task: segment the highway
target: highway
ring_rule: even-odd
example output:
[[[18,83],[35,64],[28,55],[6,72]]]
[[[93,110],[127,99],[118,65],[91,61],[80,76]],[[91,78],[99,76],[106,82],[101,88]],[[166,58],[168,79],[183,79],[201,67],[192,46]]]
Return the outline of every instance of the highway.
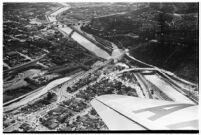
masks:
[[[196,98],[196,96],[192,94],[188,95],[190,94],[188,93],[193,91],[191,87],[191,85],[185,85],[185,89],[184,87],[181,87],[181,85],[184,86],[184,84],[180,82],[180,85],[179,85],[171,78],[164,73],[162,72],[164,71],[154,67],[152,68],[148,67],[150,68],[131,68],[123,70],[118,73],[118,75],[123,73],[126,72],[134,72],[134,74],[138,74],[136,77],[142,88],[145,94],[146,92],[148,90],[149,90],[146,85],[145,81],[143,81],[144,79],[147,80],[153,84],[160,89],[160,91],[164,92],[166,95],[174,101],[180,102],[189,103],[193,104],[198,103],[198,98]],[[154,71],[153,73],[149,74],[143,74],[143,71]],[[150,94],[146,94],[147,95],[148,98]],[[138,76],[140,75],[141,77]]]
[[[119,50],[117,46],[113,44],[113,48],[114,50],[112,54],[113,57],[112,57],[106,52],[98,47],[93,43],[88,40],[88,39],[76,32],[74,32],[71,37],[72,38],[76,41],[81,45],[86,48],[90,51],[94,53],[98,56],[108,60],[109,59],[119,57],[122,53],[123,52]],[[69,78],[67,79],[63,78],[54,81],[49,84],[34,96],[33,96],[27,100],[26,101],[27,102],[28,102],[40,96],[41,95],[45,94],[48,90],[54,87],[59,84],[61,84],[64,80],[64,82],[68,80]],[[55,11],[54,11],[50,14],[46,16],[50,22],[57,22],[56,16],[67,10],[71,8],[70,5],[63,3],[59,3],[64,6],[60,8]],[[63,34],[68,35],[73,31],[72,28],[65,26],[67,27],[58,27],[58,30],[62,32]],[[153,68],[158,69],[158,68],[154,66],[143,62],[134,58],[135,57],[130,56],[128,52],[125,54],[132,59],[143,64]],[[25,104],[25,101],[23,101],[22,100],[20,104],[19,102],[17,103],[18,105],[17,106]],[[12,108],[16,105],[14,104]],[[59,25],[62,25],[60,22]],[[11,69],[12,71],[12,68]],[[58,83],[59,82],[61,83]]]
[[[117,59],[123,55],[121,54],[124,54],[123,50],[118,49],[118,47],[113,44],[113,49],[112,56],[111,56],[106,52],[100,48],[98,47],[84,36],[81,34],[77,32],[73,32],[71,38],[78,42],[81,45],[99,57],[103,58],[107,60],[105,63],[100,66],[94,68],[84,73],[77,74],[72,76],[68,77],[61,78],[53,81],[47,85],[30,93],[29,93],[19,101],[13,103],[5,107],[4,108],[4,112],[9,111],[21,106],[28,104],[28,102],[35,100],[39,99],[38,98],[59,85],[61,85],[57,94],[58,98],[58,101],[45,108],[38,111],[37,110],[37,114],[33,114],[29,116],[28,115],[26,121],[31,121],[37,117],[35,116],[41,116],[41,117],[45,115],[47,111],[57,106],[57,103],[61,102],[66,99],[69,98],[75,94],[70,94],[66,93],[66,88],[76,83],[79,79],[83,78],[89,74],[94,72],[100,68],[106,65],[112,61],[111,59]],[[173,100],[175,101],[195,104],[191,100],[186,97],[173,88],[170,84],[161,78],[154,74],[155,75],[144,75],[145,79],[151,82],[169,96],[174,98]],[[71,8],[68,4],[60,3],[64,5],[63,6],[47,16],[47,17],[50,22],[57,22],[56,17],[56,16],[69,9]],[[61,27],[62,23],[57,23],[60,25],[57,28],[61,33],[65,35],[65,36],[70,34],[73,30],[72,28],[65,26],[66,27]],[[148,94],[146,90],[145,92],[146,87],[144,87],[144,91],[143,90],[142,92],[140,88],[135,90],[139,96],[139,97],[144,98],[149,97],[149,92]],[[129,53],[125,54],[133,60],[142,63],[158,70],[165,71],[156,67],[143,62],[132,57],[131,57]],[[3,131],[12,131],[13,128],[17,128],[17,126],[21,125],[24,121],[16,123],[10,126],[5,130]],[[132,86],[130,87],[135,88],[137,87],[124,82],[123,80],[119,79],[119,80],[127,86]],[[146,95],[143,95],[143,91],[145,94]]]
[[[192,86],[193,87],[199,87],[197,85],[193,83],[183,79],[177,76],[173,73],[169,71],[162,69],[150,64],[146,63],[135,58],[129,54],[129,50],[127,49],[125,52],[126,56],[129,60],[134,61],[138,63],[140,63],[145,66],[147,67],[154,68],[157,70],[169,75],[170,76],[176,80],[183,84]]]
[[[188,103],[195,104],[195,103],[185,96],[176,90],[167,82],[162,78],[158,76],[155,74],[151,75],[144,75],[145,78],[156,86],[167,95],[168,95],[168,97],[172,98],[174,101],[184,103]]]
[[[24,98],[18,102],[12,104],[8,106],[4,107],[4,112],[11,110],[15,108],[23,105],[26,104],[31,101],[41,96],[42,95],[43,95],[48,92],[48,91],[56,86],[58,86],[58,85],[63,83],[71,79],[71,77],[66,77],[64,78],[63,78],[55,80],[47,85],[47,86],[43,88],[39,91],[35,92],[32,94]]]
[[[20,101],[10,105],[11,106],[5,107],[4,108],[4,112],[9,111],[13,109],[21,106],[26,104],[30,101],[37,100],[38,97],[46,93],[46,92],[59,85],[61,85],[61,89],[60,87],[57,95],[58,97],[58,101],[39,109],[38,111],[24,116],[23,115],[21,121],[19,121],[15,123],[4,129],[4,132],[10,132],[14,130],[15,129],[19,128],[20,125],[26,121],[29,123],[32,123],[33,121],[37,121],[39,117],[43,117],[48,111],[53,109],[56,108],[58,103],[63,101],[69,99],[75,95],[78,91],[74,93],[70,94],[66,92],[66,88],[73,85],[80,80],[80,79],[85,77],[103,67],[110,63],[111,63],[112,60],[107,60],[109,61],[105,61],[103,64],[96,67],[84,73],[83,72],[79,73],[76,74],[71,77],[68,77],[56,80],[55,81],[48,84],[48,88],[47,86],[41,90],[33,93]],[[16,116],[17,118],[21,116]],[[41,129],[37,130],[40,131],[40,130]]]
[[[76,73],[78,74],[75,74],[69,77],[66,77],[55,80],[51,82],[47,85],[38,89],[35,89],[37,90],[31,92],[16,99],[13,100],[16,100],[17,102],[12,101],[13,103],[9,105],[4,107],[4,112],[8,111],[13,110],[13,109],[26,104],[31,101],[38,98],[43,95],[47,93],[50,90],[54,88],[59,85],[69,81],[72,80],[78,76],[80,76],[80,73]],[[18,99],[22,98],[20,101],[17,101]],[[6,102],[5,104],[7,104]]]
[[[15,102],[5,107],[4,108],[4,112],[8,111],[28,103],[29,102],[40,97],[42,95],[46,93],[53,88],[61,84],[70,80],[72,78],[66,77],[64,78],[58,79],[53,81],[43,88],[39,90],[38,89],[33,92],[28,93],[26,97],[15,103]],[[81,45],[85,44],[84,45],[89,49],[93,49],[90,51],[95,51],[102,56],[107,59],[112,58],[108,55],[106,55],[106,52],[102,50],[98,49],[96,51],[96,45],[92,43],[89,45],[87,45],[91,42],[89,41],[77,33],[77,36],[75,36],[76,39],[83,42],[79,42],[82,43]],[[50,21],[55,21],[57,15],[64,11],[69,9],[70,7],[68,5],[64,4],[64,7],[63,7],[58,10],[57,10],[51,14],[46,17],[48,17]],[[57,28],[64,32],[63,34],[67,34],[68,35],[71,30],[71,28],[67,27],[63,28]],[[87,75],[90,72],[97,69],[93,69],[92,71],[87,72]],[[16,101],[18,99],[17,97]],[[81,75],[80,77],[82,77]],[[22,98],[21,96],[20,98]],[[110,60],[109,61],[110,63]],[[106,62],[107,64],[107,61]]]
[[[9,70],[11,68],[7,63],[3,62],[3,66],[7,67]]]
[[[12,71],[18,70],[22,68],[24,68],[33,64],[37,62],[46,56],[46,54],[45,54],[40,57],[32,61],[22,64],[18,66],[16,66],[7,70],[6,70],[2,73],[8,73]]]
[[[105,59],[108,59],[113,58],[103,50],[99,48],[94,44],[78,33],[76,32],[74,32],[72,36],[73,39],[78,42],[78,43],[86,48],[91,51],[95,53],[96,55]],[[19,106],[25,104],[34,99],[37,98],[42,95],[46,93],[47,93],[47,91],[51,89],[57,85],[61,84],[66,81],[70,79],[70,78],[67,77],[67,78],[58,79],[54,81],[49,84],[44,88],[36,93],[35,93],[27,98],[24,99],[19,102],[16,103],[11,105],[6,108],[4,108],[5,110],[3,111],[10,110],[10,108],[14,108],[15,106]],[[54,22],[57,21],[56,18],[57,15],[71,8],[70,7],[70,6],[66,4],[62,3],[60,4],[64,4],[62,5],[64,6],[58,9],[54,12],[48,15],[47,16],[50,22]],[[69,27],[63,27],[65,28],[58,27],[58,29],[60,32],[61,30],[63,34],[69,35],[73,30]],[[119,54],[121,54],[120,50],[114,45],[113,44],[113,48],[115,48],[113,52],[113,57],[119,57]],[[134,58],[127,53],[127,56],[131,57],[133,59],[138,62],[142,63],[149,66],[150,67],[157,69],[158,69],[157,67],[153,66],[138,60]],[[61,22],[60,25],[62,25]],[[140,93],[139,95],[141,95]]]
[[[26,97],[19,97],[20,98],[24,98],[16,102],[12,101],[13,103],[9,105],[4,107],[4,112],[6,112],[14,109],[24,105],[31,101],[32,101],[47,93],[47,92],[61,84],[66,85],[67,88],[70,85],[72,85],[78,81],[82,78],[86,76],[91,73],[95,72],[95,71],[111,62],[113,60],[109,59],[111,60],[106,61],[101,65],[94,68],[84,73],[79,73],[75,74],[70,77],[65,77],[60,79],[54,80],[55,81],[49,83],[48,85],[43,87],[44,88],[38,89],[27,94],[26,93]],[[58,96],[61,100],[64,95],[60,91]],[[14,100],[18,100],[18,98],[17,99]]]

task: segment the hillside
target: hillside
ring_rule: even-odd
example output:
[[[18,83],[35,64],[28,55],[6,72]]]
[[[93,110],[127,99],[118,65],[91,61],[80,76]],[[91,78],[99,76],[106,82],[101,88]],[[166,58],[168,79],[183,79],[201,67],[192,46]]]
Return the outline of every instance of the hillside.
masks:
[[[132,11],[122,15],[116,15],[108,17],[93,19],[90,24],[82,29],[97,36],[104,38],[113,42],[117,44],[121,48],[129,48],[130,54],[139,59],[150,64],[169,70],[175,73],[179,76],[193,82],[198,82],[198,59],[199,55],[198,48],[199,48],[198,43],[198,3],[166,3],[160,4],[156,3],[152,3],[145,7],[137,10]]]

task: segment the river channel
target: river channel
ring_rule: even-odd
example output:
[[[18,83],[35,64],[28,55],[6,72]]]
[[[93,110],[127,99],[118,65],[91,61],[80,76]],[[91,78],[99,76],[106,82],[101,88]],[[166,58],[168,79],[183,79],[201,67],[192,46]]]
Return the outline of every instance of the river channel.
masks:
[[[151,82],[164,92],[169,96],[173,98],[175,100],[173,101],[188,103],[195,103],[188,98],[182,94],[172,87],[171,86],[171,85],[164,81],[162,79],[155,75],[154,75],[145,76],[145,78]],[[106,59],[114,58],[118,56],[121,52],[119,51],[118,47],[114,46],[114,43],[113,46],[113,52],[111,57],[106,51],[105,51],[98,47],[87,39],[78,33],[77,32],[73,32],[73,33],[71,36],[71,38],[78,42],[81,45],[90,51],[94,53],[99,57]],[[59,29],[68,35],[73,31],[71,28],[66,26],[65,28],[58,27],[58,29]],[[57,15],[64,11],[64,8],[66,10],[70,9],[70,6],[64,5],[65,6],[69,7],[67,9],[66,7],[62,8],[59,10],[61,11],[60,13],[58,9],[57,11],[53,13],[56,20],[56,15]]]
[[[98,47],[90,41],[78,33],[74,31],[71,37],[73,39],[85,48],[92,52],[99,57],[100,57],[107,60],[113,58],[119,57],[119,54],[120,56],[122,52],[121,51],[116,45],[112,44],[113,48],[113,50],[112,55],[110,55],[105,51]],[[193,102],[183,95],[176,90],[172,87],[166,82],[159,77],[155,75],[147,75],[144,77],[163,91],[163,92],[172,97],[174,97],[174,100],[178,102],[186,103],[190,103],[192,104]],[[4,107],[4,111],[10,110],[19,106],[25,104],[34,99],[35,99],[44,94],[53,87],[57,86],[57,85],[62,83],[70,79],[70,77],[65,77],[67,78],[61,78],[54,81],[49,84],[45,87],[35,93],[31,94],[26,98],[16,103],[12,104],[7,107]],[[47,16],[47,17],[51,24],[52,23],[53,23],[58,20],[56,20],[56,16],[61,13],[69,9],[70,9],[70,5],[65,4],[61,3],[64,6],[58,10],[54,11],[52,14],[48,15]],[[68,35],[73,31],[70,27],[62,27],[62,25],[61,23],[57,23],[59,24],[58,29],[60,31],[65,35],[65,34]]]
[[[107,60],[111,58],[111,56],[105,51],[98,47],[90,41],[78,33],[77,32],[73,32],[73,34],[71,36],[72,40],[73,39],[81,45],[88,50],[92,52],[97,56]],[[70,7],[70,6],[65,5],[63,5],[68,7],[66,7],[60,8],[60,9],[54,12],[48,16],[50,22],[55,22],[56,20],[56,16],[61,13],[71,8]],[[66,26],[63,28],[60,26],[63,24],[59,24],[58,29],[63,32],[67,34],[68,36],[72,31],[72,29],[70,27]]]

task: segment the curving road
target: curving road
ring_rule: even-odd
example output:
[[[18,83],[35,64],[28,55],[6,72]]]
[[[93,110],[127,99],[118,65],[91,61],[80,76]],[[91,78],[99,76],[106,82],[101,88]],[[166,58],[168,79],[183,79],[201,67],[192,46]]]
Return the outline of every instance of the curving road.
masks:
[[[68,81],[71,80],[72,77],[64,77],[66,78],[57,79],[50,83],[46,86],[31,92],[25,95],[27,96],[25,97],[19,101],[13,103],[8,106],[4,107],[4,112],[8,111],[23,105],[26,104],[31,101],[38,98],[46,93],[50,90],[58,85]],[[77,33],[75,33],[75,37],[73,34],[74,40],[75,40],[83,46],[93,52],[99,56],[100,56],[106,59],[110,59],[111,57],[103,50],[99,48],[94,44],[89,41],[85,38]],[[50,22],[55,22],[56,18],[57,15],[69,9],[70,7],[69,5],[64,3],[59,3],[63,5],[63,7],[59,9],[47,16]],[[71,28],[67,27],[62,28],[58,27],[59,30],[64,32],[62,33],[68,35],[72,30]],[[62,25],[61,22],[60,25]]]
[[[90,51],[95,53],[98,56],[108,60],[109,59],[113,58],[116,59],[122,56],[123,52],[122,54],[123,51],[119,49],[116,45],[113,44],[113,49],[112,56],[111,56],[106,52],[100,48],[98,47],[80,34],[76,32],[74,32],[71,37],[81,45]],[[71,79],[70,77],[66,77],[64,78],[58,79],[50,83],[46,86],[40,90],[29,95],[25,98],[21,100],[6,107],[4,107],[4,111],[10,110],[14,108],[18,107],[27,103],[35,99],[48,92],[48,90],[52,89],[54,87],[67,81]],[[50,22],[57,22],[56,16],[67,10],[71,8],[70,5],[63,3],[59,3],[63,5],[63,7],[48,15],[47,16],[47,17]],[[59,22],[58,25],[59,25],[58,30],[62,32],[64,35],[68,35],[73,31],[70,27],[64,26],[66,27],[61,27],[63,24]],[[132,57],[134,60],[142,63],[142,61],[140,61]],[[130,57],[129,53],[126,54]],[[147,66],[147,62],[142,64],[146,64]],[[148,66],[152,67],[154,66],[150,65]],[[156,78],[153,80],[157,80],[157,78]],[[149,79],[148,76],[147,79]],[[154,79],[153,78],[151,79],[152,80]],[[161,83],[163,84],[162,81]],[[155,68],[157,68],[156,66]],[[158,80],[157,82],[159,82]]]
[[[23,105],[26,104],[31,101],[35,99],[36,99],[42,95],[46,94],[49,90],[57,86],[58,85],[63,83],[71,79],[71,77],[67,77],[59,79],[53,81],[46,86],[40,90],[35,92],[34,93],[27,96],[18,102],[14,103],[11,104],[11,105],[4,107],[4,112],[8,111]]]

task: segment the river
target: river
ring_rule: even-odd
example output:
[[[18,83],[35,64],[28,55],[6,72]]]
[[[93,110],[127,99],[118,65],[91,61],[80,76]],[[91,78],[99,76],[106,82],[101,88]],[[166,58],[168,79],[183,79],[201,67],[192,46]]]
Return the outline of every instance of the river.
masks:
[[[98,47],[94,44],[82,36],[76,32],[75,32],[72,34],[72,38],[76,41],[81,45],[87,49],[92,52],[99,57],[106,59],[110,59],[111,57],[109,54],[100,48]]]
[[[22,99],[18,102],[15,102],[10,105],[6,107],[4,107],[4,111],[12,110],[12,109],[25,104],[37,98],[46,93],[51,89],[56,86],[71,79],[71,77],[65,77],[52,81],[54,82],[51,82],[46,86],[36,92],[33,93]],[[75,31],[72,35],[72,38],[76,41],[81,45],[87,49],[92,52],[99,57],[106,59],[110,59],[111,57],[110,55],[103,50],[98,47],[94,44],[88,40],[87,39],[76,32]],[[62,12],[69,9],[70,7],[67,5],[63,5],[67,7],[59,8],[61,9],[57,10],[48,16],[48,18],[50,22],[54,22],[58,20],[56,20],[56,15],[57,15]],[[69,27],[67,27],[61,28],[63,27],[58,27],[59,30],[62,31],[63,34],[65,34],[69,35],[72,31],[73,30]]]
[[[81,45],[88,50],[92,52],[97,56],[102,58],[108,60],[112,58],[107,52],[100,48],[90,41],[78,33],[77,32],[73,32],[73,34],[71,36],[72,40],[73,39]],[[54,12],[48,16],[50,22],[52,22],[56,21],[56,15],[57,15],[71,8],[70,7],[70,6],[65,4],[64,6],[68,6],[66,7],[60,8],[60,9]],[[70,27],[66,26],[63,28],[59,26],[58,29],[63,32],[67,34],[68,35],[73,31]],[[115,55],[116,57],[116,52]]]
[[[74,32],[71,37],[73,39],[79,43],[81,45],[87,49],[92,52],[99,57],[106,59],[114,58],[115,59],[121,57],[123,51],[119,49],[116,45],[112,44],[113,48],[113,51],[111,56],[105,51],[98,47],[87,39],[81,35],[76,32]],[[195,103],[188,98],[179,92],[168,83],[161,78],[154,74],[152,75],[145,75],[145,78],[151,82],[159,88],[159,89],[165,93],[175,101],[179,102],[188,103],[193,103],[193,104]],[[68,35],[72,32],[72,29],[68,27],[62,28],[59,27],[58,29],[62,30],[64,32]],[[57,11],[53,13],[54,15],[55,16],[59,14],[59,10]],[[60,11],[64,12],[62,11],[64,11],[61,7]],[[139,61],[140,60],[134,59],[142,63],[144,62]],[[70,6],[67,6],[69,8],[65,10],[71,9],[70,8]],[[150,65],[148,66],[155,67],[151,65]],[[145,63],[144,63],[144,64],[148,65]],[[86,34],[85,31],[84,33]],[[127,53],[129,56],[128,52]],[[65,6],[67,5],[63,5]],[[157,68],[156,66],[155,68]]]
[[[85,48],[91,52],[93,52],[95,55],[104,59],[108,59],[107,60],[111,58],[111,56],[105,51],[98,47],[90,41],[78,33],[77,32],[73,32],[73,34],[71,36],[72,39],[76,41]],[[62,28],[60,27],[57,29],[61,29],[59,30],[65,33],[68,35],[73,31],[70,27],[66,27]]]
[[[122,54],[122,50],[119,49],[116,45],[112,44],[113,48],[113,50],[112,55],[110,55],[105,51],[98,47],[87,39],[78,33],[77,32],[73,32],[73,33],[71,36],[71,38],[78,42],[81,45],[85,48],[92,52],[99,57],[100,57],[107,60],[113,58],[117,58],[121,56]],[[173,100],[186,103],[194,103],[191,101],[189,101],[189,99],[177,91],[173,88],[167,83],[157,76],[155,75],[148,75],[150,76],[145,76],[145,78],[154,84],[162,90],[168,95],[176,98]],[[16,107],[24,104],[27,103],[32,100],[37,98],[41,95],[45,94],[49,90],[58,85],[71,79],[71,77],[64,77],[66,78],[61,78],[54,81],[50,83],[46,86],[40,90],[35,93],[30,95],[18,102],[12,104],[7,107],[4,107],[4,111],[12,109]],[[50,22],[54,22],[57,21],[56,18],[57,15],[71,8],[70,7],[68,4],[60,3],[65,7],[63,7],[58,10],[47,16]],[[67,27],[62,28],[61,25],[63,24],[59,23],[60,27],[59,25],[58,30],[65,34],[69,35],[73,30],[69,27],[65,26]]]

